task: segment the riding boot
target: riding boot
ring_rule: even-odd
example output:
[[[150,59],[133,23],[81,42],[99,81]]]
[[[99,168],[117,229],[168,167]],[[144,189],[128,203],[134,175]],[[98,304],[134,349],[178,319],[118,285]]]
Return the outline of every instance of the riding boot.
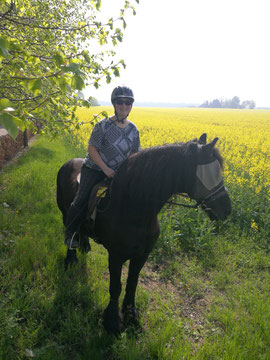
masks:
[[[80,245],[80,236],[78,230],[80,226],[81,220],[84,214],[85,210],[83,209],[78,209],[74,206],[73,202],[69,209],[66,224],[67,224],[66,228],[65,237],[65,245],[67,245],[69,249],[75,249],[79,247]]]

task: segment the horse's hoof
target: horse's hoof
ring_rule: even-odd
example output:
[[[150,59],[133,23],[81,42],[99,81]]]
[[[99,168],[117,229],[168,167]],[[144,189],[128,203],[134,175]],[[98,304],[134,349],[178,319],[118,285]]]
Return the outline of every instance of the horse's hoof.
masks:
[[[132,326],[136,326],[135,327],[139,325],[139,313],[135,306],[131,305],[122,308],[122,311],[124,327]]]
[[[65,268],[66,271],[68,268],[68,267],[72,267],[73,266],[77,263],[78,263],[77,255],[76,254],[76,250],[72,250],[68,249],[67,252],[67,254],[64,262]]]
[[[121,317],[117,314],[113,315],[106,309],[103,314],[102,324],[107,332],[111,333],[116,336],[119,336],[122,330],[122,321]]]
[[[80,246],[79,251],[83,253],[87,253],[91,251],[91,247],[88,236],[81,236]]]

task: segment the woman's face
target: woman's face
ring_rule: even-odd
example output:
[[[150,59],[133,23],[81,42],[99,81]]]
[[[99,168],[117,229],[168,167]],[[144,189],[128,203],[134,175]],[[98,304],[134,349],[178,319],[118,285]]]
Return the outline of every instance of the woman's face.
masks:
[[[133,99],[125,98],[119,98],[115,100],[115,107],[117,114],[117,116],[121,119],[125,119],[129,114],[131,110],[133,101],[131,100]]]

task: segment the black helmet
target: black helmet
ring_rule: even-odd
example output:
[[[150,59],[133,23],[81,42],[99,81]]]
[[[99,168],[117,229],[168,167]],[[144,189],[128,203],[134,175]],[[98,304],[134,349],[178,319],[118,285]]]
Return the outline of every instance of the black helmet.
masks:
[[[113,105],[114,103],[114,101],[118,98],[128,98],[133,100],[134,102],[134,96],[133,92],[129,87],[123,86],[117,86],[112,92],[111,97],[111,101]]]

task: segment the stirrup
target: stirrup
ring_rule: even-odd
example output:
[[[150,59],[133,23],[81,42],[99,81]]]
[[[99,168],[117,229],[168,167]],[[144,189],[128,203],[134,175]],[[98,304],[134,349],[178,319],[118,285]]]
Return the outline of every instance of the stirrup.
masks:
[[[79,248],[80,244],[80,234],[78,232],[74,232],[70,240],[70,242],[68,246],[69,251],[70,250],[73,250],[77,248]],[[77,235],[78,235],[79,239],[78,240],[74,237]]]

